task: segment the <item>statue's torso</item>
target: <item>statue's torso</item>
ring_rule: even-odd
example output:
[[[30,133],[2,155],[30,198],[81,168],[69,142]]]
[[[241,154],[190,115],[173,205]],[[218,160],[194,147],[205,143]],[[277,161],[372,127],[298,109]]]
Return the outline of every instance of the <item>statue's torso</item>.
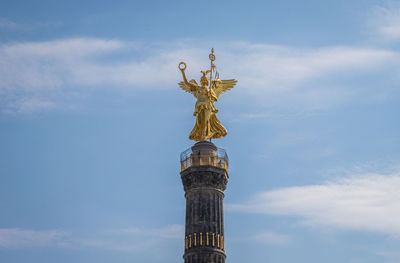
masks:
[[[195,106],[196,110],[195,111],[196,113],[201,111],[203,109],[209,110],[213,112],[217,112],[217,111],[214,106],[212,99],[211,101],[210,93],[209,89],[207,87],[203,87],[199,86],[197,91],[196,94],[197,101]]]
[[[204,87],[200,87],[202,86],[198,87],[196,96],[198,100],[196,101],[201,102],[205,102],[210,101],[209,95],[209,91],[208,88]]]

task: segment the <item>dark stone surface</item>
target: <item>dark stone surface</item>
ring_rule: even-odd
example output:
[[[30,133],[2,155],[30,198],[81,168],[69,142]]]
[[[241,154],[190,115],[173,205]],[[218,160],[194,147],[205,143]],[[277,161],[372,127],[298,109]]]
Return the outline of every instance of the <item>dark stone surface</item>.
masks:
[[[224,193],[228,180],[228,175],[225,169],[208,165],[206,166],[198,166],[190,167],[180,173],[185,192],[186,202],[185,246],[185,252],[183,257],[185,263],[224,263],[226,257],[224,251],[224,234],[223,211],[223,203]],[[194,146],[201,147],[201,151],[213,151],[217,148],[212,143],[206,142],[199,142]]]
[[[190,167],[185,170],[181,172],[181,177],[185,192],[194,188],[203,187],[208,187],[224,191],[226,187],[228,180],[228,174],[224,169],[208,165],[209,166],[200,166]]]
[[[213,251],[209,252],[206,250],[193,250],[195,251],[185,252],[184,258],[184,262],[187,263],[224,263],[226,257],[224,253],[219,251]]]

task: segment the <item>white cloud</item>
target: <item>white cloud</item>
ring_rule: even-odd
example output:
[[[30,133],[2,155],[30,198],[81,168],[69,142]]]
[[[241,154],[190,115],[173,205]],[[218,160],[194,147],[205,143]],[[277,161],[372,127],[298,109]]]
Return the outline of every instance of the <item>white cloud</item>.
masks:
[[[176,89],[180,77],[177,68],[178,61],[187,61],[189,77],[198,78],[201,70],[208,64],[207,58],[208,50],[189,43],[161,44],[146,46],[124,41],[87,38],[74,38],[40,42],[12,43],[0,44],[0,110],[4,112],[22,112],[54,108],[75,103],[80,94],[88,94],[97,88],[128,89]],[[346,86],[346,80],[340,81],[340,76],[349,73],[368,74],[371,70],[388,67],[398,63],[399,54],[393,51],[369,48],[344,47],[338,46],[309,49],[300,49],[291,47],[235,42],[237,43],[220,43],[221,48],[217,52],[217,66],[221,66],[221,78],[238,78],[238,94],[245,93],[277,105],[289,105],[296,101],[304,101],[303,106],[319,108],[344,101],[354,94]],[[332,79],[336,75],[335,84],[322,78]]]
[[[231,69],[228,66],[228,72],[234,71],[236,74],[241,74],[241,80],[247,84],[243,85],[255,92],[263,91],[274,92],[280,92],[283,90],[294,89],[304,82],[327,74],[331,74],[340,72],[344,73],[350,70],[365,70],[369,68],[378,67],[385,63],[389,62],[393,56],[399,56],[396,53],[384,50],[363,48],[341,47],[341,46],[310,49],[301,49],[290,47],[283,47],[264,45],[243,44],[234,46],[242,52],[233,52],[226,54],[224,60],[229,59]],[[234,60],[241,63],[233,63]]]
[[[33,98],[22,98],[14,103],[13,108],[18,110],[17,114],[18,113],[23,113],[34,112],[40,110],[46,110],[51,109],[56,107],[55,103],[53,101],[49,101],[45,99],[32,97]]]
[[[0,248],[10,248],[14,249],[17,248],[38,247],[61,246],[64,244],[64,240],[69,236],[64,232],[60,231],[37,231],[15,228],[9,228],[7,229],[0,229]]]
[[[182,238],[184,235],[184,226],[182,225],[171,225],[161,229],[157,229],[155,233],[153,230],[154,234],[154,235],[158,235],[163,238],[176,239],[182,239]]]
[[[159,228],[137,228],[139,227],[128,228],[118,229],[110,231],[110,233],[121,235],[127,235],[138,236],[143,235],[161,238],[168,238],[166,239],[173,238],[171,239],[177,238],[181,238],[184,234],[184,225],[175,224]]]
[[[258,242],[267,244],[280,245],[286,245],[291,243],[293,238],[287,235],[269,231],[265,231],[254,236],[252,239]]]
[[[373,9],[373,13],[371,23],[374,30],[374,37],[380,40],[391,41],[396,41],[400,40],[400,2],[390,1],[386,1],[384,6],[377,6]]]
[[[17,249],[41,247],[55,247],[82,249],[87,247],[128,252],[141,252],[151,249],[156,245],[165,244],[175,239],[181,239],[184,235],[184,229],[183,225],[168,225],[168,226],[156,228],[140,228],[136,227],[103,231],[99,231],[87,233],[75,233],[71,232],[50,230],[51,231],[36,231],[27,229],[11,228],[6,228],[0,229],[0,249]]]
[[[119,229],[98,233],[94,236],[88,237],[82,237],[75,241],[77,247],[78,246],[89,247],[128,252],[138,252],[150,250],[155,247],[163,243],[178,239],[181,240],[184,235],[184,229],[183,225],[170,225],[159,228],[136,228],[138,227],[131,228]]]
[[[400,215],[400,173],[398,172],[391,175],[373,174],[368,174],[348,177],[318,185],[298,186],[285,188],[264,192],[257,195],[247,202],[240,204],[233,204],[226,206],[229,210],[234,211],[265,214],[298,216],[301,223],[313,226],[327,226],[346,229],[362,230],[382,233],[395,236],[400,238],[400,222],[398,219]]]
[[[34,31],[39,29],[54,28],[59,27],[63,25],[63,23],[54,21],[38,22],[22,23],[11,20],[5,17],[0,17],[0,30],[5,31],[12,31],[25,32]]]

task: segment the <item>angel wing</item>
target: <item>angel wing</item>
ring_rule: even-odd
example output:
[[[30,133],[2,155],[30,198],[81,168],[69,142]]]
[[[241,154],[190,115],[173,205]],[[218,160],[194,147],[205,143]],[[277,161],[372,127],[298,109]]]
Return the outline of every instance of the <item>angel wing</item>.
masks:
[[[192,93],[195,91],[197,86],[199,86],[196,80],[193,79],[188,82],[193,85],[188,85],[183,81],[182,81],[178,83],[181,89],[187,92]]]
[[[233,79],[229,80],[222,80],[216,79],[218,80],[213,80],[212,83],[211,87],[215,95],[216,99],[218,99],[221,94],[231,89],[236,85],[237,81],[238,80]]]

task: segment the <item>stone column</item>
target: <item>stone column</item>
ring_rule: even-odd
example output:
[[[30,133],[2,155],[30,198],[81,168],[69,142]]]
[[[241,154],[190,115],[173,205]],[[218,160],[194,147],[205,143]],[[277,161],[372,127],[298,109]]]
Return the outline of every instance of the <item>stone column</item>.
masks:
[[[185,246],[185,252],[183,257],[185,263],[224,263],[226,257],[225,252],[223,210],[223,204],[224,192],[228,179],[228,174],[225,166],[218,165],[217,147],[210,142],[203,141],[195,144],[192,148],[192,152],[190,157],[193,164],[181,172],[181,177],[185,192],[186,204]]]

